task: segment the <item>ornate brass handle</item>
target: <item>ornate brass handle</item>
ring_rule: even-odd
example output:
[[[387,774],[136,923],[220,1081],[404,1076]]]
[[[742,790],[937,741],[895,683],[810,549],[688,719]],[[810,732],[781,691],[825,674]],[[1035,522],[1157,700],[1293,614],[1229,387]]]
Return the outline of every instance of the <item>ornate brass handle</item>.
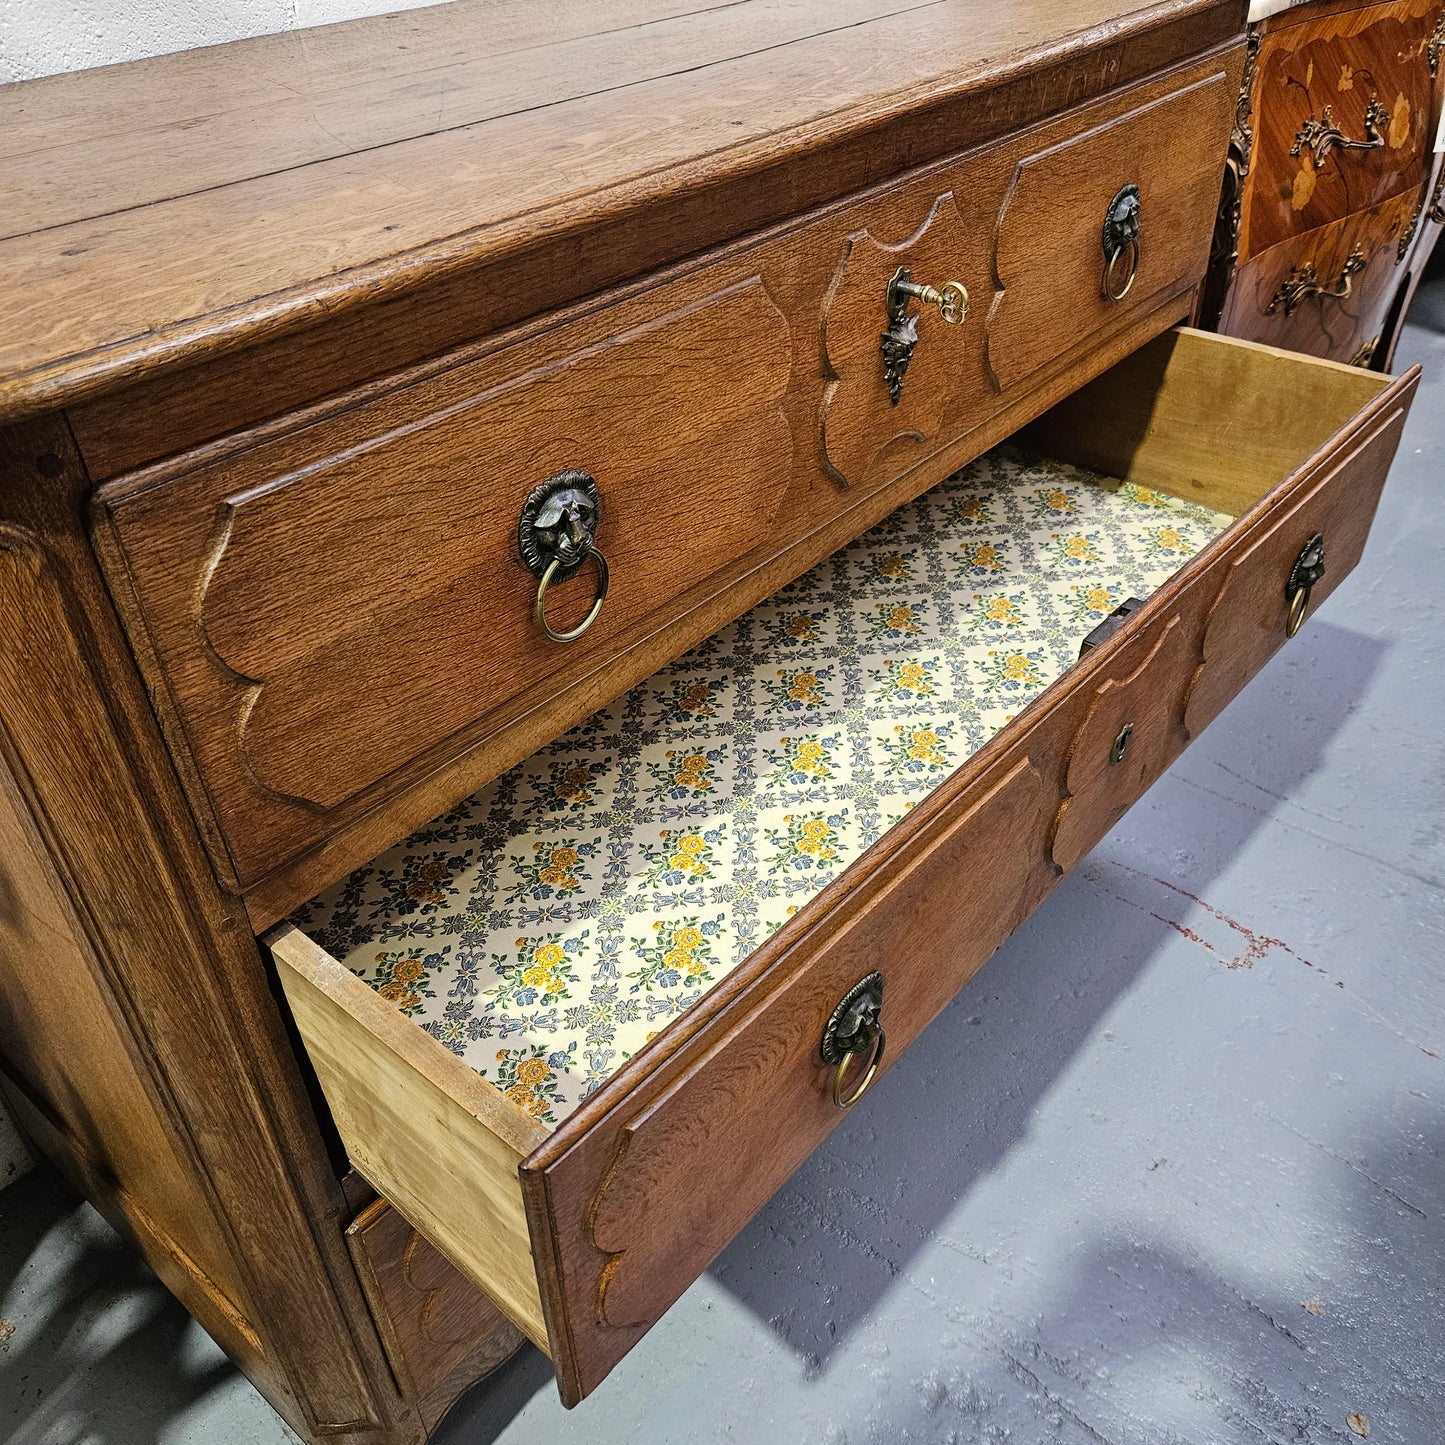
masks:
[[[1282,307],[1285,316],[1289,318],[1302,302],[1310,296],[1338,300],[1347,299],[1351,293],[1352,277],[1365,267],[1367,257],[1357,246],[1350,253],[1333,288],[1321,282],[1313,265],[1292,268],[1290,275],[1280,286],[1271,300],[1264,314],[1272,315]]]
[[[1426,54],[1429,71],[1432,77],[1436,76],[1438,72],[1441,53],[1445,45],[1445,13],[1438,19],[1426,46]]]
[[[903,380],[919,338],[917,329],[918,317],[908,312],[909,301],[917,299],[922,305],[936,307],[942,320],[949,325],[961,324],[969,313],[969,295],[965,285],[956,281],[945,281],[942,287],[916,284],[908,268],[900,267],[889,280],[885,296],[885,307],[888,325],[880,337],[880,348],[891,404],[896,405],[900,402]]]
[[[1437,179],[1426,210],[1426,219],[1433,224],[1440,224],[1445,223],[1445,206],[1442,206],[1442,193],[1445,193],[1445,167],[1442,167],[1441,173]]]
[[[1305,620],[1313,587],[1321,580],[1325,570],[1325,547],[1322,533],[1316,533],[1306,544],[1292,566],[1286,584],[1288,607],[1286,618],[1286,635],[1291,638],[1296,635]]]
[[[1383,147],[1387,142],[1381,127],[1388,125],[1391,116],[1373,92],[1364,114],[1365,139],[1354,139],[1346,136],[1335,122],[1331,105],[1326,105],[1319,118],[1312,116],[1301,126],[1291,147],[1290,156],[1298,156],[1306,147],[1310,150],[1316,170],[1322,167],[1332,149],[1370,150]]]
[[[1130,291],[1136,279],[1140,254],[1141,210],[1139,187],[1131,183],[1121,188],[1111,200],[1103,223],[1102,240],[1104,259],[1101,287],[1103,298],[1113,302],[1121,301]],[[1120,284],[1120,261],[1127,263]]]
[[[518,543],[522,561],[539,580],[534,609],[535,618],[544,635],[555,644],[577,640],[595,624],[606,600],[610,578],[606,561],[595,540],[601,517],[601,499],[596,480],[583,471],[561,471],[532,490],[524,504],[518,521]],[[576,575],[590,560],[596,571],[595,601],[582,621],[572,628],[561,632],[552,627],[546,616],[547,589]]]
[[[844,1111],[857,1102],[873,1083],[881,1066],[887,1039],[880,1020],[883,997],[883,976],[875,971],[856,983],[837,1005],[825,1026],[820,1050],[824,1063],[835,1066],[831,1086],[831,1097],[836,1107]],[[860,1080],[845,1095],[844,1085],[855,1060],[862,1056]]]

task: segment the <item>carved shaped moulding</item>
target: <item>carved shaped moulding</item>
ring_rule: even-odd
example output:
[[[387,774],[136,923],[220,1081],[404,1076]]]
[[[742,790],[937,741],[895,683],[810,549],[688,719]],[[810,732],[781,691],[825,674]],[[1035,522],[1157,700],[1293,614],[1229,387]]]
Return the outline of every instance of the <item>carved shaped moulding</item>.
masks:
[[[597,1181],[585,1214],[592,1248],[570,1243],[579,1279],[595,1272],[598,1332],[644,1328],[657,1318],[844,1117],[832,1101],[820,1048],[824,1023],[847,990],[876,968],[886,980],[881,1018],[893,1057],[920,1033],[1041,899],[1055,877],[1041,846],[1057,792],[1029,758],[1018,756],[972,784],[973,801],[941,811],[936,825],[909,843],[914,857],[892,872],[887,884],[865,884],[838,905],[777,971],[771,988],[751,988],[722,1028],[616,1129],[606,1155],[592,1157]],[[698,1179],[729,1176],[734,1187],[698,1189]],[[976,865],[980,856],[993,860],[983,876]],[[626,1347],[602,1339],[602,1349]],[[554,1183],[556,1197],[570,1192]]]
[[[426,379],[146,490],[120,495],[108,513],[173,697],[242,876],[276,859],[265,830],[237,838],[232,827],[287,809],[329,810],[490,715],[536,707],[648,617],[666,623],[669,606],[699,582],[773,539],[773,524],[793,476],[791,431],[782,408],[792,367],[791,330],[762,280],[755,276],[541,361],[524,372],[507,352]],[[570,468],[595,477],[602,502],[599,538],[612,572],[612,589],[595,628],[574,645],[549,643],[533,616],[538,584],[518,551],[518,515],[536,484]],[[588,572],[553,586],[548,605],[558,626],[571,626],[593,601],[594,578]]]
[[[334,805],[516,690],[540,683],[562,659],[532,624],[533,579],[516,558],[517,515],[533,484],[570,467],[595,475],[606,506],[603,541],[619,585],[595,632],[602,635],[670,601],[713,568],[760,544],[786,484],[791,439],[779,408],[787,378],[788,328],[759,281],[744,289],[622,336],[590,356],[571,358],[431,420],[421,446],[410,430],[227,502],[230,524],[201,606],[204,632],[218,661],[259,685],[240,725],[241,745],[256,780],[274,791],[323,806]],[[320,758],[313,741],[342,724],[348,746]],[[703,416],[692,405],[700,372],[714,403]],[[272,603],[267,583],[287,576],[285,596]],[[279,604],[274,627],[257,623]]]
[[[880,240],[870,228],[849,235],[825,299],[822,316],[822,346],[826,381],[820,421],[820,448],[825,469],[843,486],[887,480],[948,443],[969,423],[968,403],[990,393],[980,361],[979,319],[987,310],[986,230],[978,219],[966,220],[952,190],[938,195],[924,219],[907,238],[895,244]],[[895,332],[913,337],[911,346],[894,339],[895,369],[903,367],[894,403],[885,359],[889,282],[902,267],[917,286],[939,288],[955,280],[970,293],[969,313],[959,324],[948,324],[936,304],[910,300],[904,325]],[[895,199],[876,224],[903,227],[917,217],[917,202],[907,208]],[[945,419],[956,415],[963,424],[944,429]]]
[[[346,1238],[393,1369],[415,1399],[428,1429],[434,1428],[461,1392],[520,1348],[524,1338],[476,1285],[460,1273],[390,1205],[378,1199],[349,1228]]]
[[[1006,392],[1059,363],[1070,352],[1172,293],[1185,292],[1206,269],[1223,159],[1196,143],[1199,133],[1225,133],[1235,102],[1235,89],[1221,72],[1028,157],[1015,167],[998,219],[991,283],[995,295],[985,326],[986,363],[998,387]],[[1103,225],[1113,199],[1130,184],[1138,188],[1138,272],[1126,295],[1112,301],[1103,295]]]
[[[1183,748],[1181,682],[1191,662],[1191,628],[1177,615],[1139,635],[1117,655],[1107,676],[1095,687],[1085,714],[1069,746],[1062,798],[1054,821],[1051,849],[1054,861],[1065,871],[1075,866],[1121,816],[1163,772]]]

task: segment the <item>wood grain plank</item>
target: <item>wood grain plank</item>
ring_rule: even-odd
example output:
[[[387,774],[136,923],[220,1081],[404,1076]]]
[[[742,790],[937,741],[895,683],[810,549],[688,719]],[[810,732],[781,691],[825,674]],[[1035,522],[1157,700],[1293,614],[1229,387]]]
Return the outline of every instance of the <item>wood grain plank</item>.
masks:
[[[610,0],[605,12],[567,0],[452,0],[446,4],[251,38],[92,70],[70,71],[0,88],[0,160],[86,145],[103,146],[116,137],[240,112],[264,120],[264,105],[302,99],[323,103],[333,95],[391,85],[398,91],[455,62],[463,51],[477,58],[500,57],[583,36],[647,24],[717,7],[706,0]]]
[[[1224,41],[1237,30],[1238,6],[1219,0],[1160,0],[1121,17],[1109,0],[1033,0],[1004,8],[975,1],[922,7],[640,84],[244,180],[151,206],[110,212],[100,200],[96,218],[0,241],[0,273],[9,325],[0,337],[0,415],[13,416],[190,359],[275,336],[485,263],[645,214],[648,208],[725,187],[752,191],[746,203],[708,212],[715,242],[755,210],[759,194],[786,195],[785,170],[820,172],[818,155],[888,131],[920,161],[960,143],[948,126],[920,126],[920,115],[1003,93],[1027,75],[1026,92],[972,111],[976,137],[1030,105],[1045,114],[1148,66],[1180,58],[1183,45]],[[34,162],[23,157],[0,169],[0,182],[11,188]],[[739,27],[737,50],[747,49],[748,27]]]
[[[13,167],[3,235],[21,235],[100,217],[395,144],[622,90],[796,43],[943,0],[837,0],[826,10],[798,0],[742,0],[730,6],[626,24],[592,9],[575,9],[558,18],[560,33],[536,35],[533,44],[477,46],[483,53],[365,81],[295,92],[292,86],[270,85],[245,104],[224,103],[209,110],[164,117],[98,138],[91,133],[43,151],[43,163]],[[485,43],[489,26],[478,24],[478,39]],[[344,78],[329,65],[319,74]]]

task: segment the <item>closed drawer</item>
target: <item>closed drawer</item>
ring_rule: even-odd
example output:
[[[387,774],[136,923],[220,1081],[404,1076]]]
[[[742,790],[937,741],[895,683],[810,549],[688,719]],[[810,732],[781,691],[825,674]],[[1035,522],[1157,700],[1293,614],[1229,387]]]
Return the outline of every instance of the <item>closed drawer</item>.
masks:
[[[1251,174],[1240,217],[1239,257],[1248,260],[1281,242],[1403,194],[1417,192],[1426,178],[1437,113],[1439,44],[1434,35],[1441,14],[1435,0],[1393,2],[1347,8],[1319,19],[1283,14],[1265,23],[1254,71]]]
[[[461,1392],[502,1363],[524,1343],[521,1334],[504,1318],[482,1290],[451,1266],[444,1257],[384,1200],[373,1200],[347,1228],[346,1240],[391,1365],[407,1397],[415,1402],[427,1431],[433,1430]]]
[[[678,270],[413,372],[105,486],[96,541],[221,873],[248,895],[253,919],[266,923],[437,810],[439,790],[477,786],[741,612],[1185,312],[1207,262],[1215,174],[1225,146],[1240,59],[1237,46]],[[533,487],[566,471],[590,474],[601,498],[596,542],[610,569],[610,593],[590,630],[563,646],[544,638],[534,613],[539,582],[518,555],[518,517]],[[889,278],[902,266],[921,284],[964,283],[972,304],[959,326],[910,300],[916,342],[895,406],[881,353]],[[1116,194],[1138,189],[1139,248],[1125,250],[1105,297],[1103,223]],[[548,616],[563,631],[585,616],[600,579],[591,565],[549,593]]]
[[[589,1393],[843,1116],[838,1107],[899,1055],[1010,932],[1217,711],[1357,557],[1415,384],[1196,332],[1169,333],[1039,421],[1016,451],[995,452],[929,493],[597,717],[338,885],[268,936],[298,1026],[355,1167],[552,1358],[566,1403]],[[1079,643],[1135,589],[1148,600],[1075,664]],[[832,1062],[839,1031],[860,1047]]]
[[[1350,364],[1369,364],[1403,277],[1400,264],[1408,248],[1407,233],[1419,204],[1419,195],[1412,191],[1277,245],[1238,266],[1219,324],[1221,330],[1271,344]]]

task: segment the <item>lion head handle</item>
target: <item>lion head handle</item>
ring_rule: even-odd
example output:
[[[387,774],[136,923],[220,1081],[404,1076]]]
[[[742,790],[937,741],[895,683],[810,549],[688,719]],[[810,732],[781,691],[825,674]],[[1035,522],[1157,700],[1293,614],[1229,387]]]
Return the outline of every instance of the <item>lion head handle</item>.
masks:
[[[562,472],[533,490],[524,507],[519,524],[519,544],[523,561],[539,577],[555,559],[565,573],[573,571],[585,561],[594,544],[600,520],[601,500],[595,480],[583,472]]]

